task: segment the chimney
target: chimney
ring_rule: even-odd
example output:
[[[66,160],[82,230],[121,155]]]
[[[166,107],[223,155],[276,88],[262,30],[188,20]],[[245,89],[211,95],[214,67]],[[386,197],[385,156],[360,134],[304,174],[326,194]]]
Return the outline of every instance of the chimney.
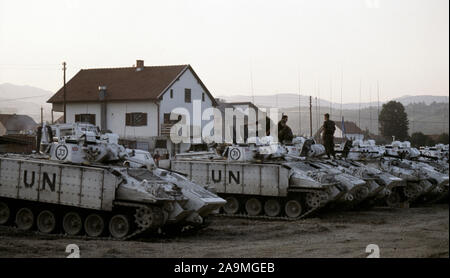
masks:
[[[143,69],[144,67],[144,60],[136,60],[136,70],[139,71]]]

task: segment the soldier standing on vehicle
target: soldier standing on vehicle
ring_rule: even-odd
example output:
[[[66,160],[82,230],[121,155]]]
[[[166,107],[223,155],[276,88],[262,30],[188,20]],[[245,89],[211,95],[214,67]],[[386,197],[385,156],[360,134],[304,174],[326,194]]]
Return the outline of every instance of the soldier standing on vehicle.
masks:
[[[284,114],[283,114],[281,119],[278,123],[278,133],[282,132],[281,131],[287,123],[288,119],[288,116]]]
[[[327,112],[324,116],[324,123],[319,132],[320,133],[322,133],[322,137],[326,152],[326,153],[329,159],[331,154],[335,159],[334,142],[334,133],[336,128],[335,127],[335,123],[329,119],[331,117],[330,116]]]
[[[287,143],[291,142],[293,138],[293,134],[291,129],[287,124],[288,117],[287,115],[283,115],[281,120],[279,121],[278,126],[278,141],[281,143]]]

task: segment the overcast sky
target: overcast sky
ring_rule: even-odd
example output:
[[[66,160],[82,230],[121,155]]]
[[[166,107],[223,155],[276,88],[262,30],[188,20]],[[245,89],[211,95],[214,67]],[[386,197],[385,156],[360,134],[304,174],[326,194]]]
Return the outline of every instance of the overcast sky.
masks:
[[[302,94],[316,96],[319,90],[320,98],[340,102],[341,77],[343,76],[343,102],[359,102],[360,79],[363,87],[362,101],[376,100],[376,82],[380,81],[381,101],[408,94],[449,95],[449,0],[296,0],[290,1],[204,0],[114,1],[42,0],[36,1],[0,0],[0,82],[34,86],[53,91],[58,90],[62,83],[61,61],[67,61],[69,79],[82,68],[117,67],[134,65],[136,59],[143,59],[147,65],[190,64],[215,96],[245,94],[263,95],[278,93],[297,93],[299,81]]]

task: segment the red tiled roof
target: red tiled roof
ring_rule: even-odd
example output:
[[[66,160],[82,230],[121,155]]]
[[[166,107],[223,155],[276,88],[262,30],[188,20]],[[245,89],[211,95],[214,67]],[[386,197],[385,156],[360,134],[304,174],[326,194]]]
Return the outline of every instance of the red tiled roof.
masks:
[[[195,73],[190,65],[174,65],[172,66],[158,66],[144,67],[139,70],[135,67],[119,68],[92,69],[80,70],[66,85],[66,102],[73,102],[99,101],[99,93],[98,86],[107,86],[107,100],[119,101],[128,100],[157,100],[165,90],[183,73],[189,68],[196,78],[197,78],[207,94],[212,98],[214,104],[214,99]],[[63,88],[61,88],[46,102],[53,103],[63,103]]]
[[[33,130],[37,125],[37,124],[32,118],[27,115],[9,114],[0,114],[0,122],[6,129],[9,134],[14,133],[18,133],[21,131]]]

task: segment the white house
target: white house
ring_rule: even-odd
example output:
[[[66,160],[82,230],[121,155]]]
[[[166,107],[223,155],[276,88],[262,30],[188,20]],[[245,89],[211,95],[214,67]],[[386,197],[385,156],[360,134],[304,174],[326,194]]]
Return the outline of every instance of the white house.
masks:
[[[167,149],[171,152],[182,151],[189,148],[189,144],[172,145],[169,139],[170,128],[174,122],[170,120],[170,114],[174,108],[182,108],[187,110],[192,116],[194,100],[198,101],[202,113],[207,108],[216,106],[216,101],[190,65],[154,66],[144,66],[144,61],[138,59],[135,67],[92,69],[80,70],[66,85],[65,93],[66,113],[66,123],[87,122],[97,125],[103,130],[109,130],[119,135],[123,143],[136,148],[153,150],[156,148]],[[53,105],[53,111],[64,112],[64,88],[61,88],[47,101]],[[198,128],[202,129],[208,121],[201,121]],[[190,124],[193,120],[191,115]]]

